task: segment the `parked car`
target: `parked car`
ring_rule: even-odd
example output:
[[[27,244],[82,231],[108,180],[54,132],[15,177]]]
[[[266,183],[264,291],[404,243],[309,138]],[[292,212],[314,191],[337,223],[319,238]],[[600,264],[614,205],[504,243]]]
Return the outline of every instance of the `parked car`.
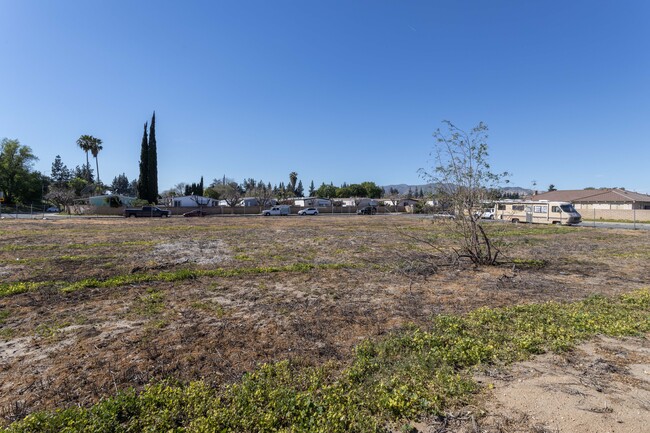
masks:
[[[317,209],[312,207],[304,209],[298,211],[298,215],[304,216],[305,215],[318,215],[319,213]]]
[[[486,210],[484,211],[480,211],[476,212],[476,217],[479,219],[494,219],[494,211],[492,210]]]
[[[51,206],[46,209],[46,212],[56,213],[60,212],[60,210],[59,208],[55,206]]]
[[[360,215],[373,215],[377,213],[377,208],[373,206],[365,206],[357,211],[357,214]]]
[[[201,210],[197,209],[184,213],[183,216],[186,217],[203,217],[207,215],[207,213]]]

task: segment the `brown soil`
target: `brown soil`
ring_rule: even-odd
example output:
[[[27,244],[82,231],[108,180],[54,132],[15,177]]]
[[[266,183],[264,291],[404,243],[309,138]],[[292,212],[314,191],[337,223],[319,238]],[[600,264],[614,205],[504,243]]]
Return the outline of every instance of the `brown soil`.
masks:
[[[435,244],[444,247],[453,241],[443,224],[415,218],[398,217],[323,216],[278,218],[210,217],[199,219],[92,219],[45,221],[0,221],[0,274],[3,282],[53,282],[38,291],[0,298],[0,415],[8,422],[34,410],[92,403],[123,388],[140,386],[155,378],[205,379],[216,384],[233,381],[262,362],[290,359],[306,364],[318,364],[331,359],[346,361],[354,345],[364,338],[373,338],[408,323],[425,324],[431,316],[443,312],[463,313],[481,306],[500,306],[549,300],[571,301],[593,294],[615,295],[646,286],[650,268],[649,232],[539,226],[491,226],[502,245],[504,262],[520,258],[519,264],[505,263],[500,267],[476,268],[467,265],[439,266],[435,272],[426,263],[442,263],[440,252],[412,239],[438,234]],[[542,395],[568,395],[559,382],[545,381],[550,388],[534,383],[528,388],[515,387],[528,366],[514,368],[502,382],[494,378],[494,398],[487,400],[488,416],[475,416],[474,424],[496,429],[500,418],[514,425],[544,426],[551,431],[595,431],[562,424],[534,405]],[[56,282],[185,269],[229,269],[288,265],[297,263],[351,265],[344,269],[318,269],[302,272],[281,272],[232,277],[205,277],[173,283],[142,283],[64,293],[54,287]],[[595,362],[588,350],[574,352],[561,363],[551,356],[540,361],[574,376]],[[575,411],[622,419],[613,399],[584,400]],[[614,381],[637,373],[641,384],[648,354],[642,351],[616,366]],[[626,432],[631,422],[616,423],[607,431]],[[647,348],[646,340],[629,340],[624,347]],[[601,414],[589,409],[606,407],[613,411]],[[587,395],[586,390],[577,389],[575,396]],[[506,394],[526,397],[507,400]],[[503,429],[497,431],[547,431]]]

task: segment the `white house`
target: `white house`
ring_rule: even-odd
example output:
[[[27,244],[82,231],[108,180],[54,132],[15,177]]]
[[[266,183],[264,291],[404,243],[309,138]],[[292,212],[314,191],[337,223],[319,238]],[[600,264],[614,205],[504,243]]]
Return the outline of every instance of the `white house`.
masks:
[[[218,200],[206,197],[194,195],[189,195],[191,196],[175,197],[171,198],[171,207],[197,207],[202,206],[207,207],[218,206]]]
[[[360,207],[371,206],[378,206],[380,202],[376,199],[364,198],[354,197],[349,198],[344,198],[340,200],[342,202],[342,206],[346,207],[349,206],[356,206]]]
[[[237,202],[236,207],[256,207],[262,205],[259,199],[255,197],[243,197]],[[228,207],[229,205],[226,200],[218,200],[216,206]],[[272,198],[268,199],[266,206],[273,206],[277,204],[277,200]]]
[[[386,206],[411,206],[416,204],[419,203],[419,200],[413,199],[403,198],[393,199],[387,198],[389,199],[382,199],[382,200]],[[428,201],[427,204],[429,203]]]
[[[332,200],[315,197],[300,197],[293,199],[295,206],[306,207],[332,207]]]

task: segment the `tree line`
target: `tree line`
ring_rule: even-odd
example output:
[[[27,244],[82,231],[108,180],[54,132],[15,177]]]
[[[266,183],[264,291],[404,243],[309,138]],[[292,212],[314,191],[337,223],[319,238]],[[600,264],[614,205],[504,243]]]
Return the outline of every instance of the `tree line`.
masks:
[[[180,183],[161,194],[166,197],[193,196],[202,196],[214,199],[223,200],[234,205],[240,202],[243,197],[257,198],[258,203],[269,203],[271,199],[282,201],[292,198],[313,197],[330,199],[355,197],[372,198],[380,198],[386,196],[386,192],[374,182],[368,181],[357,184],[350,184],[344,183],[340,186],[322,183],[320,187],[316,188],[312,180],[306,192],[302,182],[298,177],[298,173],[294,171],[288,174],[288,183],[283,182],[273,185],[269,182],[248,178],[239,183],[232,179],[225,176],[221,178],[215,178],[208,186],[204,187],[204,181],[202,176],[199,182],[190,184]]]

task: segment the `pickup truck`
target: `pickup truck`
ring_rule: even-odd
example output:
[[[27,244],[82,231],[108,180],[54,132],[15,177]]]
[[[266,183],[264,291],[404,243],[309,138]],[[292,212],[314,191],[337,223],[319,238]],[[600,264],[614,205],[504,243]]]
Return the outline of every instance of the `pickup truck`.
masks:
[[[124,210],[124,217],[168,217],[171,215],[171,211],[167,210],[163,210],[157,207],[149,206],[145,206],[140,209],[136,208],[128,208]]]
[[[276,205],[278,206],[274,206],[270,209],[264,210],[262,213],[263,216],[272,216],[289,215],[291,211],[290,210],[290,206],[286,205]]]

